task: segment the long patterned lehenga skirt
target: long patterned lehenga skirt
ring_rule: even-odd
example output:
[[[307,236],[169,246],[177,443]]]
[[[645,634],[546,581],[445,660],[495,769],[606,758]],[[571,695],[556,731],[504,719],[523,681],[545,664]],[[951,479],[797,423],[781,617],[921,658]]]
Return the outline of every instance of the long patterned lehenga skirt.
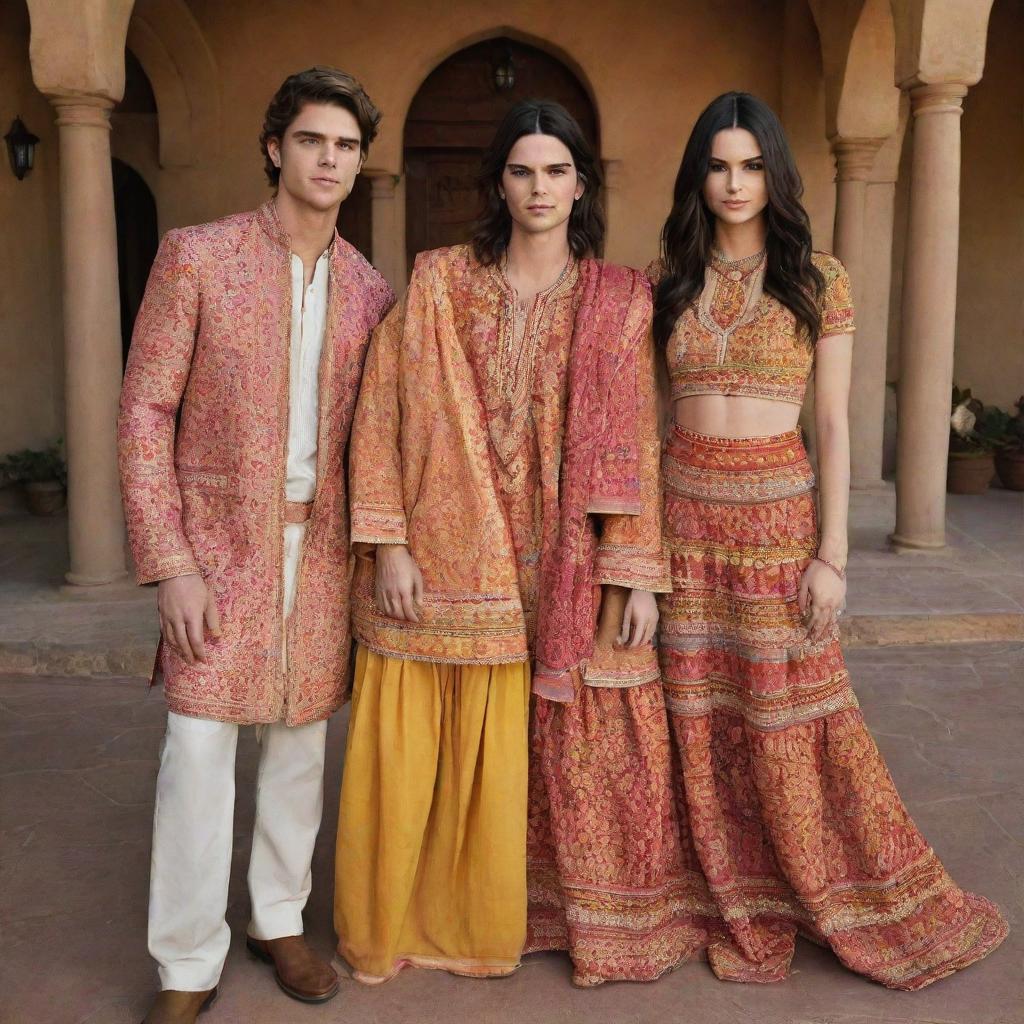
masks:
[[[573,983],[585,987],[616,980],[649,981],[684,962],[703,955],[716,922],[717,910],[704,881],[692,842],[676,817],[671,742],[660,678],[630,686],[576,684],[574,701],[568,704],[536,697],[531,741],[527,854],[529,904],[526,952],[566,949],[573,960]],[[650,661],[656,675],[657,664],[652,651]]]
[[[667,705],[681,768],[677,777],[680,817],[686,819],[702,868],[726,929],[708,948],[709,963],[721,979],[769,983],[786,977],[798,933],[831,948],[847,967],[894,989],[916,990],[973,963],[994,949],[1006,935],[1007,925],[992,902],[958,888],[910,819],[862,717],[846,671],[835,628],[821,642],[809,642],[797,603],[800,578],[816,549],[817,527],[813,476],[798,430],[769,438],[718,439],[674,427],[665,451],[665,529],[672,559],[673,591],[661,603],[660,650]]]

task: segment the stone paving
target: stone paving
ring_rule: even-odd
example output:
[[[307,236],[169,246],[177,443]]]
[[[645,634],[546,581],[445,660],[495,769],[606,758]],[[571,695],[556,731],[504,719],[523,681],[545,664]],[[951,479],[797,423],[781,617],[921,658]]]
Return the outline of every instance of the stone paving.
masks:
[[[245,873],[253,808],[255,739],[246,729],[239,746],[236,845],[228,917],[235,934],[218,1004],[202,1021],[212,1024],[282,1024],[328,1022],[371,1024],[686,1024],[1024,1024],[1024,789],[1019,751],[1024,725],[1024,650],[1020,644],[971,644],[942,647],[897,647],[853,650],[849,660],[864,712],[914,817],[958,882],[999,902],[1011,923],[1011,935],[1002,947],[982,962],[917,994],[893,993],[845,971],[827,952],[801,943],[789,981],[758,989],[718,982],[703,963],[689,964],[652,985],[615,984],[584,992],[571,987],[568,964],[562,955],[533,956],[511,979],[478,982],[429,972],[406,972],[383,988],[367,989],[344,977],[340,996],[322,1007],[300,1006],[279,993],[266,967],[246,957],[243,937],[247,911]],[[149,839],[157,753],[164,721],[163,695],[135,679],[70,679],[35,676],[0,676],[0,917],[5,949],[0,965],[0,1020],[7,1024],[130,1024],[141,1020],[157,978],[144,946]],[[326,955],[332,950],[331,870],[345,713],[336,716],[330,727],[327,810],[314,864],[314,894],[306,917],[311,942]]]
[[[845,642],[851,646],[941,642],[1024,640],[1024,494],[995,489],[982,496],[948,496],[949,547],[937,553],[894,554],[886,543],[894,518],[894,491],[888,487],[869,492],[854,492],[851,504],[848,614],[842,621]],[[66,519],[37,520],[22,514],[0,514],[0,672],[93,676],[138,675],[150,672],[156,640],[155,588],[135,588],[129,584],[92,591],[60,587],[67,562]]]

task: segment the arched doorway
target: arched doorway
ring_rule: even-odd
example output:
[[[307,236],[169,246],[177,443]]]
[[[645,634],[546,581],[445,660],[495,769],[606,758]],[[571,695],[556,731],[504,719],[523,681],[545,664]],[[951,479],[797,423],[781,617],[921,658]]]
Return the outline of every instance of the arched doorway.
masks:
[[[499,121],[516,102],[528,98],[549,98],[563,104],[578,121],[587,137],[598,148],[598,128],[596,112],[584,86],[566,65],[538,48],[502,36],[467,47],[444,61],[427,77],[412,101],[405,125],[404,154],[406,180],[406,249],[410,269],[417,252],[468,240],[478,212],[476,181],[481,153],[492,138]]]
[[[372,259],[372,218],[371,200],[372,190],[370,179],[361,174],[356,177],[351,193],[341,205],[337,221],[337,228],[340,235],[364,255],[368,261]]]
[[[116,226],[122,346],[122,362],[126,360],[135,321],[159,242],[156,202],[153,195],[140,173],[124,160],[115,157],[111,160]],[[139,60],[130,49],[125,49],[125,91],[112,119],[116,138],[134,140],[155,136],[157,109],[154,93],[149,79]],[[145,152],[148,146],[135,149],[129,145],[129,152]]]
[[[127,359],[133,328],[159,242],[156,205],[153,195],[140,175],[127,164],[115,158],[112,163],[117,244],[123,362]]]

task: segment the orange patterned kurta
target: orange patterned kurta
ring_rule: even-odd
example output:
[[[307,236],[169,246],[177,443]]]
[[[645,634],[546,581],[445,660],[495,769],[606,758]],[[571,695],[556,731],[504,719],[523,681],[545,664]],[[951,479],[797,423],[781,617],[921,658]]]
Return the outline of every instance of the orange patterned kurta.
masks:
[[[601,318],[623,350],[598,354],[622,361],[610,384],[623,438],[598,461],[590,486],[579,566],[593,567],[590,582],[658,592],[668,588],[660,525],[659,453],[649,295],[630,270],[602,269],[636,296],[628,306],[586,307],[586,284],[598,268],[593,260],[569,266],[562,279],[523,310],[498,269],[479,267],[465,246],[420,256],[404,310],[396,309],[375,335],[353,432],[353,540],[408,543],[425,576],[424,613],[420,625],[389,620],[373,606],[373,563],[363,564],[355,590],[357,637],[373,650],[398,658],[483,664],[524,659],[533,652],[545,559],[563,526],[575,348],[586,317]],[[652,978],[702,948],[707,933],[699,919],[685,927],[675,912],[682,900],[709,902],[691,850],[683,855],[673,802],[668,724],[653,650],[630,653],[598,648],[572,676],[568,694],[548,683],[537,700],[531,756],[527,851],[529,914],[526,950],[567,949],[574,959],[576,978],[583,985],[610,978]],[[597,602],[592,594],[587,632],[592,636]]]
[[[388,618],[375,606],[373,561],[360,558],[352,591],[356,637],[370,649],[392,657],[461,664],[496,664],[523,661],[533,656],[543,563],[558,544],[567,454],[563,442],[570,391],[570,352],[586,278],[597,273],[612,275],[627,304],[618,310],[620,351],[602,354],[614,366],[617,389],[608,401],[609,416],[620,406],[636,419],[638,352],[645,348],[650,311],[649,292],[638,274],[588,261],[570,265],[558,283],[540,295],[516,338],[515,297],[497,268],[480,266],[465,245],[418,256],[407,300],[395,308],[374,334],[353,429],[351,463],[352,544],[407,543],[423,574],[425,594],[419,623]],[[603,451],[591,486],[578,564],[594,567],[589,586],[611,583],[659,590],[668,585],[657,514],[642,516],[635,453],[615,446]],[[630,670],[640,679],[657,676],[656,660]]]
[[[122,392],[119,445],[125,515],[139,584],[197,572],[204,576],[218,605],[223,636],[207,643],[208,663],[190,666],[167,644],[161,648],[168,706],[177,713],[240,723],[285,721],[295,725],[328,717],[345,699],[349,646],[349,544],[343,458],[369,335],[394,300],[390,287],[356,250],[337,236],[331,251],[328,313],[319,373],[319,426],[316,494],[306,533],[295,607],[285,627],[282,611],[282,548],[288,420],[291,283],[288,240],[270,202],[255,211],[166,234],[155,262],[136,324]],[[287,642],[287,670],[283,667],[282,646]]]
[[[771,437],[731,439],[707,436],[673,426],[664,456],[665,532],[672,559],[673,592],[662,600],[660,647],[666,700],[679,758],[679,801],[717,912],[724,923],[709,942],[708,957],[717,976],[732,981],[775,982],[787,975],[798,932],[830,947],[846,966],[892,988],[915,990],[970,964],[995,948],[1006,934],[1006,923],[991,902],[958,888],[912,822],[860,714],[834,627],[820,642],[810,642],[798,605],[799,583],[819,543],[813,474],[797,430]],[[759,288],[764,263],[756,260],[712,263],[701,300],[680,316],[666,353],[675,398],[704,393],[750,395],[800,404],[815,353],[796,336],[793,314]],[[848,278],[838,259],[817,252],[813,259],[825,278],[821,337],[854,330]]]

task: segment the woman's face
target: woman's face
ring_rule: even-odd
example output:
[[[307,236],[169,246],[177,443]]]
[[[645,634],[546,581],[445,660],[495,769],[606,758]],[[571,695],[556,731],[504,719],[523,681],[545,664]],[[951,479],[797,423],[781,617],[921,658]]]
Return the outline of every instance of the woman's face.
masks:
[[[703,189],[703,196],[708,207],[715,217],[726,224],[739,225],[761,216],[768,203],[768,195],[764,164],[759,144],[753,134],[743,128],[728,128],[720,131],[714,136],[708,170]]]
[[[519,138],[510,151],[502,175],[499,193],[506,203],[516,229],[536,234],[564,227],[572,211],[573,202],[583,194],[584,186],[579,177],[570,151],[566,145],[554,136],[530,133]]]

